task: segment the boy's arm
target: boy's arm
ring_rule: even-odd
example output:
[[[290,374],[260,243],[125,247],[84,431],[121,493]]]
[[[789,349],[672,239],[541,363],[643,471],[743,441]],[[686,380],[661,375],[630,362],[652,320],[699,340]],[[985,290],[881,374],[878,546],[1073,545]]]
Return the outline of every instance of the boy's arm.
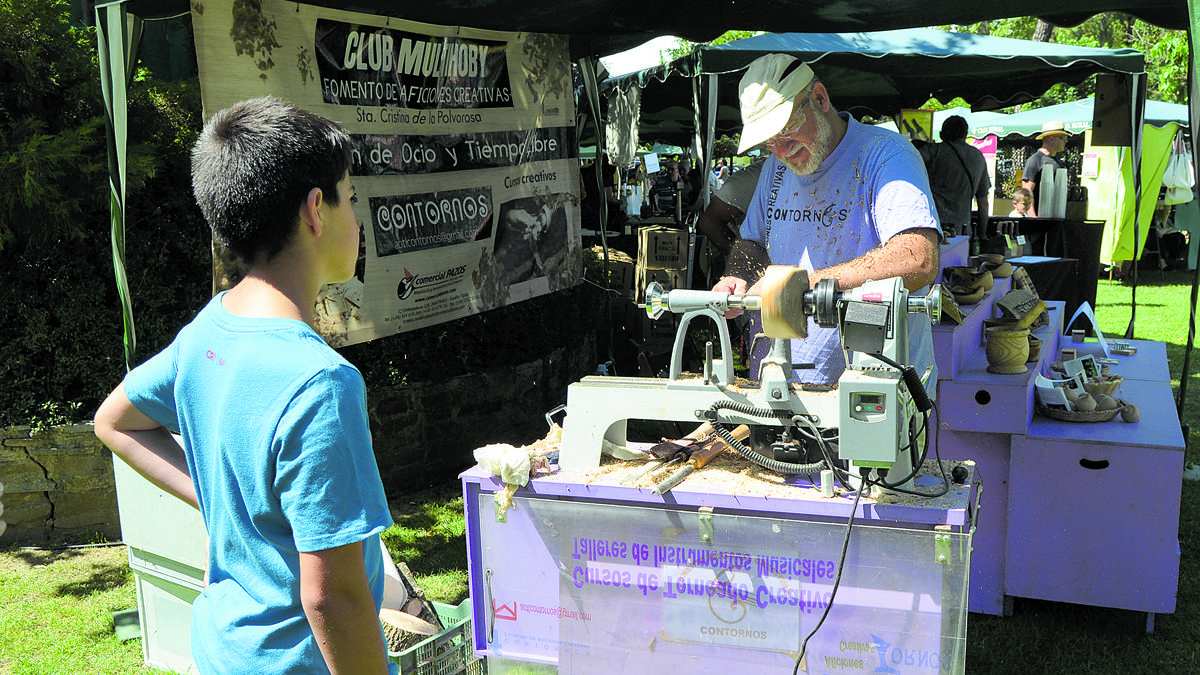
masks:
[[[386,650],[374,601],[369,588],[365,569],[362,541],[338,547],[299,555],[301,604],[332,675],[351,673],[388,673]]]
[[[95,416],[95,433],[113,452],[153,484],[199,509],[195,490],[189,474],[184,452],[171,434],[169,430],[141,412],[130,401],[121,384],[117,387],[101,405]]]

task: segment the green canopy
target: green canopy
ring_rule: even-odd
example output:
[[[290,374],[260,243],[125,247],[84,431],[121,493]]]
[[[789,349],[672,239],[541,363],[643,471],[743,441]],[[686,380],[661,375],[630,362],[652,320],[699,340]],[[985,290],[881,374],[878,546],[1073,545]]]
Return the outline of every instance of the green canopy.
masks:
[[[1009,135],[1033,136],[1039,133],[1044,123],[1048,121],[1062,121],[1070,133],[1079,133],[1092,128],[1094,105],[1094,96],[1079,100],[991,118],[967,118],[971,137],[981,138],[992,134],[1002,138]],[[1188,119],[1188,109],[1186,105],[1146,100],[1144,123],[1157,128],[1172,124],[1185,125]]]
[[[1057,83],[1078,84],[1096,72],[1138,73],[1144,71],[1144,55],[1133,49],[1111,50],[951,32],[924,28],[855,33],[768,33],[715,46],[705,46],[669,63],[605,80],[601,88],[606,92],[640,88],[641,129],[643,142],[661,140],[686,145],[695,125],[692,121],[693,79],[715,76],[717,112],[714,125],[717,135],[737,133],[741,125],[737,100],[741,74],[753,60],[769,53],[787,53],[810,64],[828,90],[837,109],[886,120],[905,108],[918,108],[931,98],[946,102],[961,97],[976,110],[991,110],[1034,100]]]

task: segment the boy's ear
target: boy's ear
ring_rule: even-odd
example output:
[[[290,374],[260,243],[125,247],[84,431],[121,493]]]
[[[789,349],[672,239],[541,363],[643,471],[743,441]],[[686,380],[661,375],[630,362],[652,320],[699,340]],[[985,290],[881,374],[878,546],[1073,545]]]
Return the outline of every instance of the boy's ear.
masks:
[[[323,227],[319,209],[323,203],[323,194],[320,188],[314,187],[308,192],[300,210],[300,220],[302,224],[313,229],[315,235],[319,236]]]

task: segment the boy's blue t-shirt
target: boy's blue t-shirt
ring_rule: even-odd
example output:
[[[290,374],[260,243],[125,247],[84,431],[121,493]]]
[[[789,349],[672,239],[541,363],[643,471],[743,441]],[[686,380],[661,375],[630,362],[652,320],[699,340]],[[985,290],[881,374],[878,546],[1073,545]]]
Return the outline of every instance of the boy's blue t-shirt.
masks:
[[[193,604],[191,638],[192,654],[201,673],[328,673],[300,602],[299,555],[362,541],[368,578],[377,609],[382,601],[384,576],[379,534],[392,523],[371,443],[362,375],[307,325],[295,320],[243,318],[223,310],[220,294],[181,332],[170,346],[128,374],[123,385],[130,400],[141,412],[182,435],[189,468],[209,536],[209,584]]]

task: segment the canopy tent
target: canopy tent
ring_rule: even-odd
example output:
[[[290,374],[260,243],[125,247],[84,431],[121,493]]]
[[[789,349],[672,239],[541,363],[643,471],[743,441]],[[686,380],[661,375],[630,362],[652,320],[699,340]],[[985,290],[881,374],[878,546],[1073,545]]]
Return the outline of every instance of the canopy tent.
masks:
[[[983,126],[1005,117],[1004,114],[991,111],[980,111],[976,112],[966,107],[954,107],[946,109],[934,111],[932,129],[934,131],[933,140],[938,140],[937,134],[946,118],[953,116],[963,117],[970,129],[978,125]],[[899,132],[897,123],[893,120],[882,123],[878,126]],[[973,137],[979,137],[972,134],[968,134]]]
[[[561,34],[569,36],[570,53],[590,75],[591,110],[599,112],[594,79],[597,57],[617,53],[658,36],[675,35],[697,42],[710,41],[729,29],[750,30],[800,29],[830,32],[871,31],[951,24],[965,25],[991,19],[1030,16],[1030,8],[981,0],[861,0],[855,3],[812,0],[695,0],[682,10],[676,2],[643,0],[634,7],[624,0],[455,0],[437,3],[413,3],[396,0],[310,0],[311,4],[445,25],[468,25],[479,28]],[[1194,31],[1200,30],[1200,0],[1061,0],[1031,11],[1053,25],[1073,26],[1102,11],[1121,11],[1161,27],[1190,30],[1189,80],[1190,122],[1193,139],[1200,130],[1200,88],[1194,75],[1199,60]],[[100,50],[100,68],[117,88],[125,85],[136,55],[141,20],[173,17],[190,11],[190,0],[96,0],[97,25],[109,26],[107,39],[114,41]],[[129,299],[124,280],[124,148],[126,133],[123,94],[105,96],[108,105],[114,265],[124,303]],[[131,361],[133,324],[131,315],[126,323],[126,360]],[[1188,353],[1193,342],[1196,289],[1194,284]],[[1184,401],[1187,380],[1184,376],[1179,401]]]
[[[641,87],[641,119],[650,134],[656,131],[652,126],[675,121],[686,129],[692,118],[692,78],[717,75],[716,133],[734,133],[741,127],[737,101],[740,73],[754,60],[768,53],[788,53],[810,64],[825,85],[839,110],[847,110],[859,117],[889,118],[902,109],[919,107],[932,97],[944,102],[961,97],[977,110],[988,110],[1032,101],[1056,83],[1078,84],[1095,72],[1140,73],[1144,68],[1144,55],[1132,49],[1110,50],[950,32],[925,28],[858,33],[769,33],[714,46],[705,46],[669,63],[606,80],[601,87],[606,92]],[[678,143],[682,139],[651,137],[642,140],[668,140]]]
[[[1066,130],[1074,134],[1091,129],[1093,124],[1094,96],[1079,100],[990,118],[968,118],[969,136],[980,138],[993,134],[1001,138],[1011,135],[1030,136],[1038,134],[1045,122],[1055,120],[1064,122]],[[1147,100],[1143,123],[1160,129],[1170,124],[1183,125],[1188,121],[1188,106],[1180,104],[1174,104]]]
[[[444,25],[462,25],[487,29],[563,34],[571,37],[572,58],[597,57],[619,52],[659,36],[674,35],[696,42],[709,42],[728,30],[801,30],[817,32],[871,31],[948,24],[965,25],[991,19],[1035,15],[1057,26],[1074,26],[1099,12],[1122,11],[1159,26],[1176,29],[1188,28],[1187,0],[1058,0],[1040,8],[1000,4],[984,0],[859,0],[853,3],[829,0],[693,0],[685,6],[670,0],[644,0],[634,3],[624,0],[448,0],[440,2],[414,3],[401,0],[309,0],[308,4]],[[129,13],[142,19],[166,18],[186,13],[192,3],[188,0],[100,0],[96,5],[123,4]]]
[[[1138,222],[1148,226],[1137,228],[1136,239],[1134,224],[1136,195],[1134,189],[1132,152],[1128,147],[1092,146],[1090,133],[1093,124],[1094,96],[1079,100],[970,123],[970,135],[977,138],[993,135],[1002,138],[1037,136],[1046,121],[1062,121],[1069,132],[1085,134],[1084,153],[1094,159],[1095,173],[1081,177],[1080,183],[1089,190],[1087,218],[1107,221],[1101,247],[1101,260],[1110,263],[1135,259],[1146,244],[1156,200],[1151,198],[1142,199],[1136,215]],[[1158,195],[1176,132],[1187,125],[1188,106],[1146,100],[1142,135],[1140,173],[1143,195]]]

